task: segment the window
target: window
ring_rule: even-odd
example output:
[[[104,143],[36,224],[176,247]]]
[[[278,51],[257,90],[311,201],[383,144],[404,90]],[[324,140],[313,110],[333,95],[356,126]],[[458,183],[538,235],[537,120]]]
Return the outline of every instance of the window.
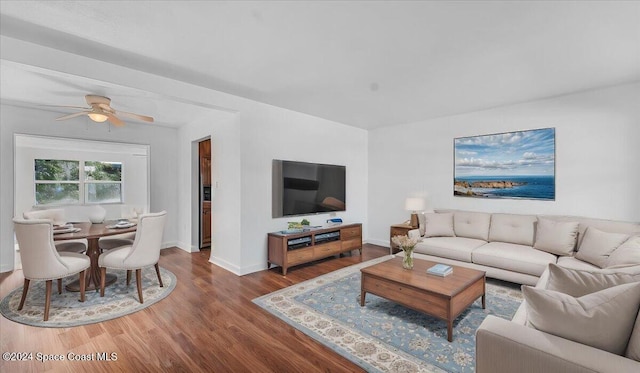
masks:
[[[122,162],[57,160],[35,159],[35,205],[59,204],[77,204],[81,202],[86,204],[109,203],[122,203],[123,199],[122,186]]]
[[[49,160],[35,159],[35,193],[37,205],[48,204],[69,204],[78,203],[80,199],[79,192],[79,161],[57,160]]]
[[[85,203],[122,203],[122,163],[118,162],[106,162],[88,161],[84,163],[84,177]]]

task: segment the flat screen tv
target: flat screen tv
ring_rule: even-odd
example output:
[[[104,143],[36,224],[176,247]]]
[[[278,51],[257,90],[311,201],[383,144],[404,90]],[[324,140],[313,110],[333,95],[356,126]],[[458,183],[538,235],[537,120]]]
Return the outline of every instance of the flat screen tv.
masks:
[[[288,216],[314,214],[346,210],[346,166],[344,166],[279,160],[273,160],[272,167],[272,191],[273,195],[272,202],[272,214],[273,218]]]

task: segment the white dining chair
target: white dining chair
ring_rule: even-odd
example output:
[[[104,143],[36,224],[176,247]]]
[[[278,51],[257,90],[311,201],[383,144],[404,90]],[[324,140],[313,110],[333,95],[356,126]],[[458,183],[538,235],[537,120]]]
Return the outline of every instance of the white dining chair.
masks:
[[[132,245],[135,239],[136,232],[129,232],[131,233],[126,233],[118,235],[109,236],[101,237],[98,242],[101,252],[111,250],[119,247]]]
[[[102,252],[123,246],[132,245],[135,238],[135,232],[131,232],[118,235],[107,236],[100,238],[99,243],[99,247]],[[137,220],[137,217],[143,213],[144,208],[138,206],[128,205],[121,205],[121,218],[129,220]]]
[[[28,220],[33,219],[47,219],[52,220],[54,225],[63,225],[67,223],[63,209],[47,209],[43,210],[32,210],[23,212],[23,217]],[[55,245],[58,252],[67,252],[84,253],[87,249],[87,244],[86,240],[66,240],[55,242]]]
[[[90,267],[90,259],[86,255],[72,252],[58,252],[53,242],[53,225],[50,219],[38,219],[30,220],[14,219],[14,228],[19,247],[23,273],[25,280],[21,299],[18,310],[22,310],[25,302],[31,280],[42,280],[46,281],[44,321],[48,320],[51,300],[52,280],[58,279],[58,292],[61,293],[62,278],[79,273],[80,287],[80,301],[85,302],[85,270]]]
[[[106,268],[115,269],[123,269],[127,270],[127,285],[129,285],[131,276],[131,271],[136,269],[136,279],[139,301],[143,304],[141,269],[154,264],[160,287],[163,287],[162,279],[160,273],[158,264],[164,227],[166,219],[166,210],[158,213],[149,213],[140,215],[137,230],[133,244],[117,248],[107,251],[100,255],[98,262],[101,273],[100,296],[104,296],[106,273]]]

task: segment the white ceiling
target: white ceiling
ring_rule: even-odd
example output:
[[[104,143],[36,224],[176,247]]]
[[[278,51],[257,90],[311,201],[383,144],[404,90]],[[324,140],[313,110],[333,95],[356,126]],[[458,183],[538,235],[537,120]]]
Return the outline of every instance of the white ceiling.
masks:
[[[640,1],[539,2],[505,1],[383,1],[217,2],[195,1],[0,1],[1,34],[167,77],[366,129],[456,114],[640,80]],[[18,80],[16,66],[2,64],[2,99],[11,102],[82,105],[84,93],[108,94],[116,109],[151,115],[170,125],[186,121],[171,117],[171,99],[79,77],[24,71]],[[38,98],[23,93],[27,84],[41,86]]]

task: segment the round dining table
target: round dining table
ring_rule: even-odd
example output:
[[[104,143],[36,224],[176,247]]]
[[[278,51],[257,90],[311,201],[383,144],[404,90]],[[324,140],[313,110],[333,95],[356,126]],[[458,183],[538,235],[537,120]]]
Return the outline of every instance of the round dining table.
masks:
[[[98,224],[87,222],[72,223],[74,228],[79,228],[80,230],[75,232],[54,234],[54,241],[58,241],[80,239],[86,239],[88,244],[86,254],[90,259],[90,267],[86,274],[85,280],[86,290],[98,290],[100,287],[100,270],[98,264],[98,259],[100,254],[99,241],[101,237],[126,233],[137,231],[137,224],[127,228],[112,228],[118,222],[114,221],[108,221],[103,223]],[[80,291],[79,280],[72,282],[65,287],[68,291]],[[117,276],[113,274],[107,274],[106,278],[105,287],[116,281]]]

